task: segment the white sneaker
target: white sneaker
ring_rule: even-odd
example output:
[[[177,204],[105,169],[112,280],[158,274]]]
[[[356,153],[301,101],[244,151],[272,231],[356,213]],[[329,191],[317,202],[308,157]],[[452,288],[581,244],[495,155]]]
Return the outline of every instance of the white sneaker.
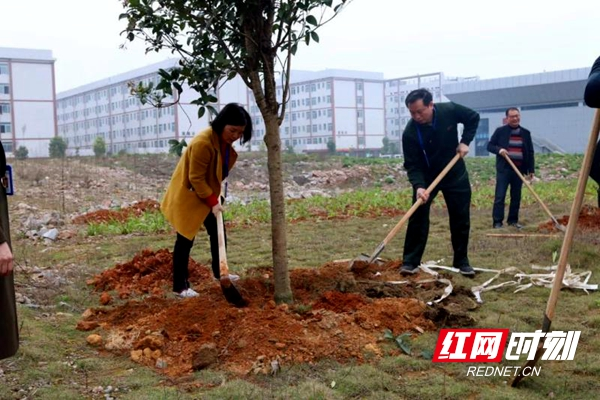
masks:
[[[198,297],[199,295],[197,292],[190,288],[189,288],[179,292],[181,293],[176,293],[176,297],[177,296],[181,298],[189,298]]]
[[[235,274],[229,274],[228,277],[229,275],[229,280],[232,282],[238,281],[240,278],[240,276]],[[219,279],[215,278],[213,279],[216,281]]]

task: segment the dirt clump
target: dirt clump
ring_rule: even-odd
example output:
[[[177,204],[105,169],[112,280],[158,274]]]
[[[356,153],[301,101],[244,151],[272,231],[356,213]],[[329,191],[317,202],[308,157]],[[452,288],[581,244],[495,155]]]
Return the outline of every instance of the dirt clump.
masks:
[[[113,338],[104,340],[105,349],[132,357],[136,362],[153,367],[173,377],[204,368],[220,368],[236,374],[271,373],[281,365],[313,362],[327,357],[342,362],[352,360],[365,363],[373,354],[380,355],[397,351],[393,346],[385,346],[383,335],[387,329],[397,335],[406,332],[415,333],[435,330],[441,326],[460,326],[473,324],[472,318],[452,318],[457,315],[467,315],[466,300],[460,301],[468,291],[457,293],[450,306],[430,306],[425,304],[444,290],[434,284],[420,285],[416,279],[403,284],[385,283],[391,278],[398,279],[399,260],[367,268],[357,274],[348,271],[348,262],[333,262],[314,269],[292,269],[290,273],[295,305],[276,305],[273,299],[273,278],[271,269],[255,268],[235,285],[249,303],[249,307],[238,309],[228,304],[222,294],[218,282],[212,279],[209,268],[190,260],[190,280],[200,297],[180,299],[164,295],[164,287],[171,284],[172,255],[167,249],[155,251],[145,250],[129,261],[102,273],[89,282],[99,292],[128,293],[120,299],[140,294],[145,296],[113,302],[112,307],[93,308],[78,325],[80,331],[99,326],[98,334]],[[428,299],[415,298],[419,291],[426,291]],[[389,286],[389,290],[371,289]],[[153,353],[160,350],[160,358]]]
[[[113,221],[123,222],[132,217],[138,217],[147,212],[156,211],[160,210],[160,205],[156,200],[146,199],[138,202],[128,207],[117,210],[110,210],[106,209],[90,212],[76,217],[72,219],[73,224],[103,223]]]
[[[584,205],[580,213],[577,224],[577,228],[580,230],[600,230],[600,208],[588,205]],[[548,221],[538,226],[538,231],[543,232],[559,232],[553,221]],[[570,217],[569,215],[565,215],[560,218],[557,218],[558,223],[566,227],[568,225]]]

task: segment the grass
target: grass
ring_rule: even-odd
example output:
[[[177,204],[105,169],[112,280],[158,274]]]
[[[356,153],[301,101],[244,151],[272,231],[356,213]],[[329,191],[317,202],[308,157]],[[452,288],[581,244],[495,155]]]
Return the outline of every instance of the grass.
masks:
[[[120,389],[119,399],[242,398],[286,399],[389,398],[423,399],[436,398],[545,398],[551,392],[562,398],[594,398],[600,365],[595,356],[600,350],[598,309],[600,304],[595,298],[578,291],[562,291],[553,328],[583,330],[575,361],[559,363],[542,362],[542,376],[525,380],[521,389],[510,389],[502,378],[466,377],[465,366],[461,364],[434,365],[420,355],[422,351],[432,351],[437,338],[436,333],[426,333],[411,340],[412,356],[386,357],[369,365],[341,365],[325,360],[313,366],[303,365],[285,366],[281,375],[240,380],[223,372],[209,371],[194,374],[191,378],[170,380],[146,368],[130,362],[126,357],[102,356],[84,343],[86,334],[73,329],[81,312],[98,301],[85,285],[85,280],[103,269],[127,260],[143,247],[158,248],[173,246],[173,237],[169,234],[140,234],[117,237],[92,238],[73,244],[66,243],[42,254],[26,253],[30,261],[41,267],[72,268],[68,274],[74,284],[61,287],[40,309],[19,308],[22,343],[17,357],[0,364],[8,377],[18,377],[18,387],[35,389],[34,398],[46,399],[91,396],[90,388],[110,385]],[[387,233],[396,219],[379,218],[365,219],[352,218],[347,220],[304,222],[290,225],[288,230],[290,267],[316,267],[329,260],[354,257],[359,252],[372,250]],[[470,256],[474,265],[497,268],[513,265],[525,268],[531,263],[550,265],[553,251],[560,246],[560,240],[543,238],[509,239],[491,239],[484,235],[489,229],[490,209],[473,211],[473,231]],[[514,330],[533,330],[539,327],[549,291],[543,288],[533,288],[514,296],[509,289],[484,293],[485,304],[473,313],[480,328],[507,327]],[[270,230],[267,224],[256,223],[252,228],[239,227],[230,229],[230,262],[236,272],[243,274],[248,268],[270,265]],[[445,210],[432,211],[431,234],[425,259],[449,258],[451,254]],[[600,269],[595,261],[600,252],[593,243],[594,235],[578,235],[572,252],[571,263],[594,272],[592,281],[596,282]],[[208,241],[200,237],[193,249],[192,257],[202,261],[209,259]],[[400,258],[403,236],[402,231],[387,247],[384,256],[391,258]],[[523,220],[532,222],[544,217],[538,207],[530,206],[523,209]],[[9,398],[11,387],[4,384],[0,389],[0,399]],[[455,283],[469,286],[475,282],[457,276]],[[19,246],[15,248],[19,259],[25,247]],[[483,274],[474,281],[483,282],[488,276]]]
[[[24,398],[49,399],[103,398],[103,393],[91,393],[97,386],[117,388],[116,397],[123,399],[227,399],[251,398],[272,399],[334,399],[355,398],[378,399],[528,399],[557,398],[589,399],[597,397],[597,377],[600,372],[600,316],[600,301],[595,293],[566,290],[561,292],[552,327],[556,330],[582,330],[582,335],[574,362],[540,362],[542,376],[524,380],[519,389],[510,388],[505,378],[467,377],[464,364],[434,364],[420,354],[434,349],[438,333],[427,333],[411,338],[411,355],[387,356],[364,365],[344,364],[326,359],[314,364],[282,365],[281,373],[273,377],[237,377],[218,370],[201,371],[189,376],[169,378],[130,361],[127,356],[102,353],[85,344],[87,334],[73,329],[85,308],[97,306],[98,294],[91,292],[84,282],[100,271],[129,260],[142,249],[173,248],[174,235],[165,230],[157,214],[144,216],[121,225],[94,226],[94,235],[57,242],[43,250],[24,239],[17,239],[13,244],[19,264],[60,271],[69,281],[57,287],[42,287],[23,273],[23,268],[17,266],[16,275],[17,290],[30,296],[39,309],[18,305],[21,347],[15,358],[0,361],[0,399]],[[289,202],[288,218],[301,220],[288,226],[288,256],[290,268],[316,268],[330,260],[351,258],[362,252],[371,252],[400,218],[360,218],[363,214],[389,206],[407,209],[409,191],[391,192],[371,188],[331,200],[323,197]],[[475,187],[471,226],[470,259],[474,266],[493,268],[516,266],[526,269],[530,264],[551,265],[561,247],[562,239],[535,237],[512,239],[490,238],[485,233],[497,233],[491,229],[491,191],[483,184],[494,164],[484,159],[483,165],[469,166]],[[228,219],[238,223],[228,230],[228,258],[233,271],[242,275],[252,268],[271,265],[271,244],[267,205],[257,202],[246,207],[230,204]],[[535,287],[516,294],[509,288],[484,293],[484,304],[472,313],[478,327],[530,331],[540,328],[550,289]],[[441,201],[432,211],[430,234],[424,260],[451,259],[452,253],[446,212]],[[599,282],[600,267],[596,233],[576,235],[568,262],[576,269],[593,271],[591,283]],[[568,213],[575,184],[573,179],[560,179],[536,185],[538,192],[557,216]],[[547,217],[530,196],[525,194],[521,216],[526,232],[533,232]],[[192,251],[192,257],[206,263],[210,256],[208,239],[200,233]],[[364,207],[346,219],[314,218],[315,210],[325,210],[336,216],[345,211],[344,204]],[[384,258],[401,258],[404,229],[385,247]],[[483,274],[471,280],[456,275],[453,283],[467,287],[484,282],[492,275]],[[566,156],[563,167],[568,171],[577,164]],[[585,202],[595,201],[595,191],[591,185]],[[296,304],[298,312],[310,312],[309,305]],[[540,156],[538,165],[557,160]],[[396,346],[390,342],[381,346]]]

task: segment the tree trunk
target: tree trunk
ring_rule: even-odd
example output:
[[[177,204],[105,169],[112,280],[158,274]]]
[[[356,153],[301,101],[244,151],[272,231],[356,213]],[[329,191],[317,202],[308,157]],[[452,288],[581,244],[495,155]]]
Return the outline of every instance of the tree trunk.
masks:
[[[268,168],[270,187],[271,213],[272,247],[274,278],[274,294],[276,303],[291,303],[293,300],[288,269],[287,250],[286,216],[285,211],[285,198],[283,186],[281,154],[281,142],[279,134],[279,126],[276,114],[272,115],[264,116],[266,129],[265,142],[267,147],[268,161]]]

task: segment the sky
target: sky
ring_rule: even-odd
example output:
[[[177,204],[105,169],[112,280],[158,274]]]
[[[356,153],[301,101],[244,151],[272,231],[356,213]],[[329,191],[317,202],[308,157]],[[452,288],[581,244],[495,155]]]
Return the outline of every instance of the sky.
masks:
[[[352,0],[340,15],[319,30],[320,42],[300,47],[292,63],[292,68],[305,70],[348,69],[381,72],[386,79],[441,71],[448,76],[493,78],[565,69],[589,67],[600,54],[600,0],[571,0],[566,3],[534,0],[452,0],[407,1],[403,0]],[[120,34],[126,24],[117,18],[123,10],[121,0],[46,0],[10,1],[4,0],[0,6],[0,46],[52,50],[56,63],[56,79],[58,92],[86,84],[172,57],[168,52],[146,54],[143,42],[127,42]],[[126,49],[120,48],[126,42]]]

